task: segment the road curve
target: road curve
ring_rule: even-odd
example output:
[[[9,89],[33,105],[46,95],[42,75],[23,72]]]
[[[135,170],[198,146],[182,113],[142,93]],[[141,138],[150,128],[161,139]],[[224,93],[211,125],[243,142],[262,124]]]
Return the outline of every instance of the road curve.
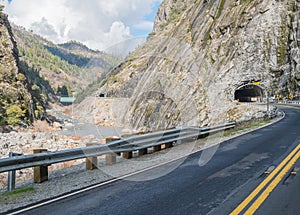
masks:
[[[130,177],[125,180],[120,180],[64,199],[56,202],[33,209],[21,214],[122,214],[229,214],[257,187],[268,177],[264,172],[271,166],[277,167],[282,161],[300,142],[300,109],[281,107],[286,112],[286,116],[282,121],[267,127],[222,143],[213,157],[208,163],[200,167],[198,163],[202,152],[190,155],[180,166],[170,173],[154,180],[137,182],[130,179],[143,178],[163,171],[177,162],[170,163]],[[288,207],[287,212],[300,211],[295,198],[300,199],[299,192],[294,191],[300,187],[299,173],[288,184],[290,188],[285,189],[286,184],[280,183],[258,210],[256,214],[281,214],[282,210],[272,210],[271,205],[275,202],[279,202],[278,207]]]

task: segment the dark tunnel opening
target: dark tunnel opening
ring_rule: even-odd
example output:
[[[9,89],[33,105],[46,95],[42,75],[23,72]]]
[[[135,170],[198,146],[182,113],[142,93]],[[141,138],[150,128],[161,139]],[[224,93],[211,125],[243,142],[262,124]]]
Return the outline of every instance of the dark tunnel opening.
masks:
[[[263,94],[263,89],[257,85],[249,84],[237,89],[235,92],[235,96],[234,94],[235,100],[236,100],[240,102],[262,102]]]

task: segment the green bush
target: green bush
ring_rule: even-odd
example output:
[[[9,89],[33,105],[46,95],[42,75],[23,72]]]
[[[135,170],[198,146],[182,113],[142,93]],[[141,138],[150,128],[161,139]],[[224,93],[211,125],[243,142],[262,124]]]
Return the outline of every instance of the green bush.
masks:
[[[4,7],[5,6],[0,4],[0,12],[2,12],[4,8]]]
[[[6,111],[7,116],[7,120],[6,120],[9,125],[17,125],[21,122],[21,118],[25,116],[25,115],[24,111],[18,106],[16,105],[11,105],[11,107],[10,105]]]

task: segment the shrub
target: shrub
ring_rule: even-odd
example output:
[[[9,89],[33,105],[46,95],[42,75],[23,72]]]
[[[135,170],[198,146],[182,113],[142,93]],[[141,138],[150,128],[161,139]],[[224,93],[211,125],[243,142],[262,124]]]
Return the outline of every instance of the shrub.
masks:
[[[24,112],[19,106],[15,105],[11,105],[11,107],[10,105],[6,111],[7,117],[7,123],[11,125],[17,125],[21,122],[21,118],[25,116]]]

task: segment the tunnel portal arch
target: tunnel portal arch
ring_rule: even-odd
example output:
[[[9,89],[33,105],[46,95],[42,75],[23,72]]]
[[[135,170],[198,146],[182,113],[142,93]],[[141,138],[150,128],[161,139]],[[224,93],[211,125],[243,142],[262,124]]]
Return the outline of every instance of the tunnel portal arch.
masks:
[[[236,89],[234,95],[234,99],[240,102],[262,102],[264,93],[264,89],[261,86],[253,84],[245,84]]]

